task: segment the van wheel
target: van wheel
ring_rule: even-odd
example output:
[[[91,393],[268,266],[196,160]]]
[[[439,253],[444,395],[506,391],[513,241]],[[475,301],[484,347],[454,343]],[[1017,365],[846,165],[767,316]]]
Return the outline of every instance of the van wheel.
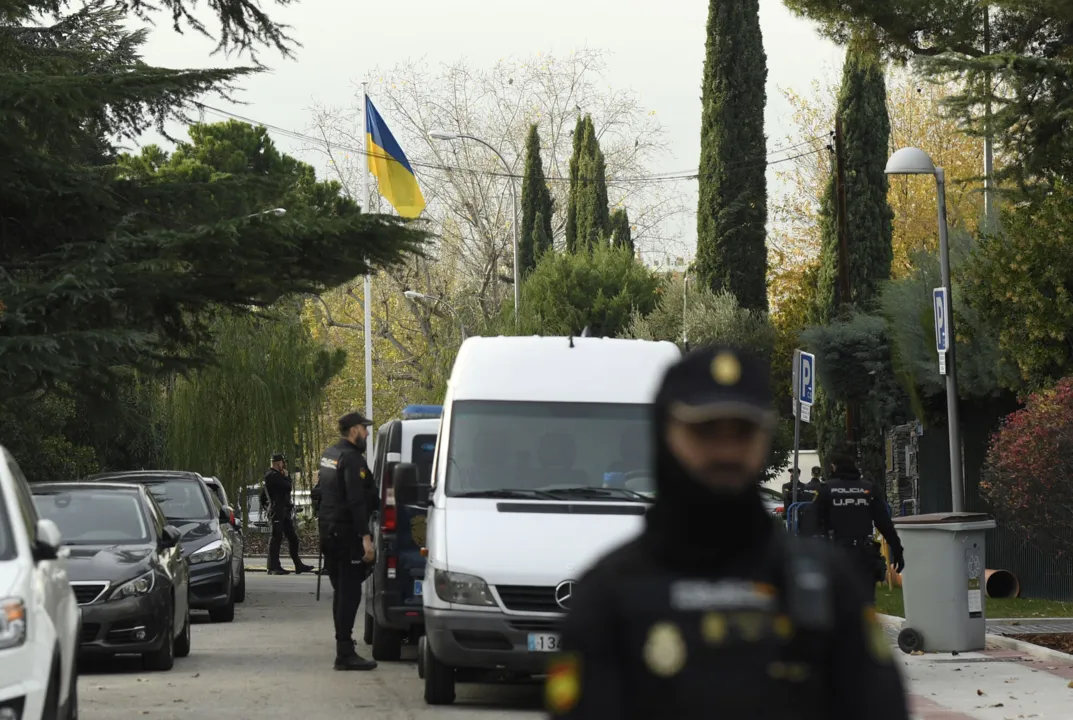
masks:
[[[41,716],[42,720],[60,720],[60,688],[62,680],[61,664],[58,659],[53,662]],[[58,650],[56,654],[58,658]]]
[[[401,655],[401,649],[403,637],[401,632],[381,625],[372,618],[372,656],[374,660],[391,662],[400,660]]]
[[[448,705],[453,703],[456,697],[454,668],[449,667],[437,659],[433,653],[430,644],[426,641],[424,645],[423,661],[424,671],[424,695],[426,703],[430,705]]]
[[[417,663],[417,667],[419,679],[424,679],[425,675],[425,664],[424,666],[427,640],[423,635],[418,641]]]
[[[363,640],[366,645],[371,645],[373,641],[373,617],[368,613],[364,613],[364,621]]]

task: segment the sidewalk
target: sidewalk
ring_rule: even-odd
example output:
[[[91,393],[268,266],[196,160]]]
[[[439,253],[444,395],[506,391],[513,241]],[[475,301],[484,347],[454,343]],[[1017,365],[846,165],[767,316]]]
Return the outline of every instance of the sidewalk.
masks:
[[[248,557],[245,558],[245,569],[250,572],[266,572],[267,568],[267,557]],[[317,556],[299,556],[302,562],[315,568],[319,567]],[[281,564],[283,568],[290,571],[294,571],[294,565],[290,558],[281,553]]]
[[[1017,645],[1017,650],[998,647],[999,639],[989,637],[988,649],[980,652],[956,654],[940,653],[911,656],[894,649],[895,658],[902,663],[914,720],[1007,720],[1011,718],[1066,719],[1073,717],[1073,687],[1073,656],[1065,656],[1045,649],[1001,639],[1003,645]],[[883,616],[884,624],[891,638],[895,638],[902,619]]]

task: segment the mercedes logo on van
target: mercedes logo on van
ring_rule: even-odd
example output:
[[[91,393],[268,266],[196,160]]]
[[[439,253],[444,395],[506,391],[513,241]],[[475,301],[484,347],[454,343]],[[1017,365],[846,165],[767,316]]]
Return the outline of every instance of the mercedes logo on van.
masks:
[[[562,581],[555,589],[554,597],[557,604],[564,610],[569,610],[569,605],[574,589],[574,580]]]

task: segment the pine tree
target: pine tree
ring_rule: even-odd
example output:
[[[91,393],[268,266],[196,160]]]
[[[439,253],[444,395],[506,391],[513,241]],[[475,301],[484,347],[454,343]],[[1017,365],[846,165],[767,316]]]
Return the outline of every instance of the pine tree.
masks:
[[[707,49],[702,88],[702,118],[698,218],[697,273],[714,292],[730,291],[745,309],[767,310],[766,272],[767,268],[766,227],[767,218],[766,143],[764,132],[767,68],[760,27],[758,0],[711,0],[707,30]]]
[[[579,175],[579,167],[586,139],[586,120],[579,114],[573,133],[573,150],[570,162],[569,192],[565,233],[565,244],[567,252],[575,252],[577,248],[577,198],[580,190]]]
[[[584,142],[578,165],[578,190],[576,198],[576,246],[578,250],[585,249],[590,250],[609,238],[609,214],[605,159],[599,143],[591,116],[585,116]]]
[[[618,208],[611,213],[609,224],[611,228],[610,243],[613,247],[620,248],[628,248],[632,253],[635,249],[631,229],[630,222],[626,208]]]
[[[537,124],[532,124],[528,135],[522,189],[522,215],[519,244],[519,267],[523,277],[535,268],[537,258],[550,242],[551,234],[552,200],[543,169],[540,151],[540,140]],[[542,224],[538,232],[537,223]]]

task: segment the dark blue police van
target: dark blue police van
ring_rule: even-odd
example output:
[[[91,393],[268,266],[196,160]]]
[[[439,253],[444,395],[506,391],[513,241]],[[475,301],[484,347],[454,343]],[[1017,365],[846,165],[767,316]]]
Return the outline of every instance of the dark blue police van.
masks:
[[[381,508],[374,518],[372,531],[376,553],[375,567],[362,588],[365,600],[364,641],[372,647],[372,657],[379,661],[398,661],[404,642],[415,643],[424,630],[422,588],[426,561],[420,551],[425,545],[426,509],[412,506],[396,506],[394,495],[394,480],[399,472],[415,474],[419,491],[426,497],[431,484],[432,467],[442,412],[442,406],[413,405],[404,409],[400,418],[385,423],[377,432],[373,470],[378,483]]]

